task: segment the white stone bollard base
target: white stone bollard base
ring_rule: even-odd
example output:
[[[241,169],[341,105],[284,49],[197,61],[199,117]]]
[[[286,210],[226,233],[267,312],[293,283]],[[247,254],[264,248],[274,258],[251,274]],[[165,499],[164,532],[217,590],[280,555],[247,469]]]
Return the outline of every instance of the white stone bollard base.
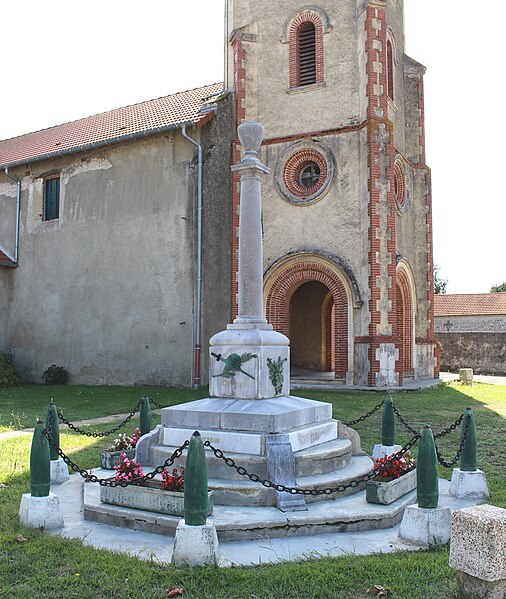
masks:
[[[201,526],[190,526],[185,524],[184,519],[181,519],[177,527],[174,541],[174,545],[172,557],[172,563],[176,565],[203,566],[210,565],[217,566],[219,557],[219,544],[214,521],[207,520],[205,525]]]
[[[452,475],[449,492],[453,496],[460,499],[485,499],[489,497],[489,492],[484,472],[480,470],[472,471],[463,471],[459,468],[454,468]]]
[[[399,531],[399,538],[424,547],[447,544],[450,540],[451,534],[452,513],[450,508],[421,508],[416,505],[406,507]]]
[[[19,512],[20,522],[24,527],[50,530],[60,528],[64,526],[64,522],[60,507],[59,498],[51,492],[47,497],[32,497],[31,493],[23,494],[22,497]]]
[[[388,446],[380,444],[376,444],[373,449],[372,456],[373,460],[377,459],[394,454],[398,452],[402,449],[402,446],[397,444],[392,446]]]
[[[58,485],[68,481],[70,478],[67,465],[61,457],[57,460],[50,460],[50,478],[51,484],[55,484]]]

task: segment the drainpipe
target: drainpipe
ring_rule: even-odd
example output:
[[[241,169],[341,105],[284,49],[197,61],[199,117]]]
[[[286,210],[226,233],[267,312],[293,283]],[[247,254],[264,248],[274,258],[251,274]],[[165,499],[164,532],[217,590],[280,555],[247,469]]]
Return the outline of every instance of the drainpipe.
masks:
[[[21,180],[16,177],[12,175],[8,172],[8,168],[5,168],[4,171],[6,176],[17,183],[17,193],[16,216],[16,226],[15,243],[14,262],[18,265],[19,249],[19,236],[20,214],[20,208],[21,186]]]
[[[202,158],[203,154],[201,145],[186,134],[186,125],[182,125],[182,136],[198,148],[198,177],[197,200],[197,265],[196,288],[196,307],[194,335],[193,341],[194,345],[194,378],[193,382],[194,388],[198,388],[200,384],[201,358],[201,300],[202,278],[202,178],[203,162]]]

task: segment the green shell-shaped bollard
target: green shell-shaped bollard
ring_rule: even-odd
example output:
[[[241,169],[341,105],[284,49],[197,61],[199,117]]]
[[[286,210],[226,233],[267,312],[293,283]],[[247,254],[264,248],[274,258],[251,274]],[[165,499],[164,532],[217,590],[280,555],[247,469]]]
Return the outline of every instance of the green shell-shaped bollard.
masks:
[[[466,408],[461,425],[461,439],[462,441],[468,420],[469,422],[469,429],[466,441],[464,445],[460,460],[460,467],[461,471],[471,471],[473,472],[477,470],[477,445],[475,421],[473,410],[470,408]]]
[[[150,432],[152,427],[152,415],[150,405],[150,400],[148,396],[143,396],[140,408],[139,419],[139,428],[142,436]]]
[[[429,425],[425,425],[422,429],[417,462],[417,503],[420,508],[437,508],[439,496],[438,481],[437,458],[433,434]]]
[[[30,459],[30,481],[31,495],[34,497],[48,497],[50,490],[50,453],[48,441],[43,432],[44,428],[43,424],[40,420],[35,427],[32,441]]]
[[[393,402],[391,396],[389,396],[385,399],[384,403],[382,419],[382,445],[387,446],[393,446],[395,443],[395,416],[393,408]]]
[[[208,477],[206,457],[202,438],[198,431],[195,431],[191,438],[187,455],[185,471],[184,498],[184,512],[185,524],[191,526],[200,526],[205,525],[208,511]]]
[[[55,405],[52,400],[48,407],[45,423],[46,430],[48,431],[56,447],[60,447],[60,438],[59,423],[57,410]],[[59,455],[56,449],[49,445],[50,451],[50,460],[54,461],[59,459]]]

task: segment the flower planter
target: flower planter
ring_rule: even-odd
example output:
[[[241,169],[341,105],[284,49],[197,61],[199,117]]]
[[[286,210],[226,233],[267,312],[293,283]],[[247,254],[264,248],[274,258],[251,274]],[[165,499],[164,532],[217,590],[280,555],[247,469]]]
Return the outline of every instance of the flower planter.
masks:
[[[103,503],[153,512],[184,517],[184,492],[168,491],[160,488],[160,481],[156,480],[143,481],[142,486],[132,485],[125,487],[112,487],[100,486],[100,501]],[[213,491],[208,491],[208,515],[211,515],[213,510]]]
[[[99,456],[99,462],[100,468],[108,470],[114,470],[115,466],[119,465],[120,459],[120,455],[125,453],[128,459],[134,459],[135,455],[135,448],[127,450],[113,451],[106,450],[100,451]]]
[[[366,502],[385,505],[392,503],[404,495],[416,489],[416,468],[400,477],[391,481],[386,482],[371,480],[366,483]]]

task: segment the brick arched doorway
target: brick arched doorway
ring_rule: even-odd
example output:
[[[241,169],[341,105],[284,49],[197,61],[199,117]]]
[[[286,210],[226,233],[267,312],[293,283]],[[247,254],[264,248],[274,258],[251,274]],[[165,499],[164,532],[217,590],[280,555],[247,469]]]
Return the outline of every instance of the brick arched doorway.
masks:
[[[329,370],[334,372],[336,378],[345,378],[350,366],[349,362],[351,331],[349,320],[350,297],[345,285],[338,270],[318,261],[306,261],[302,259],[294,259],[286,265],[281,265],[271,274],[266,290],[266,317],[276,330],[292,338],[292,352],[295,362],[309,358],[307,353],[297,346],[304,337],[304,331],[296,331],[297,322],[304,318],[304,300],[317,299],[316,308],[307,310],[308,318],[313,324],[317,322],[316,314],[320,314],[321,335],[312,337],[312,347],[315,348],[315,338],[320,340],[319,352],[312,364],[320,364],[319,370]]]
[[[412,378],[414,374],[413,353],[414,349],[413,338],[413,301],[408,276],[403,269],[398,269],[397,274],[396,305],[397,319],[397,329],[400,345],[400,361],[403,378]]]

